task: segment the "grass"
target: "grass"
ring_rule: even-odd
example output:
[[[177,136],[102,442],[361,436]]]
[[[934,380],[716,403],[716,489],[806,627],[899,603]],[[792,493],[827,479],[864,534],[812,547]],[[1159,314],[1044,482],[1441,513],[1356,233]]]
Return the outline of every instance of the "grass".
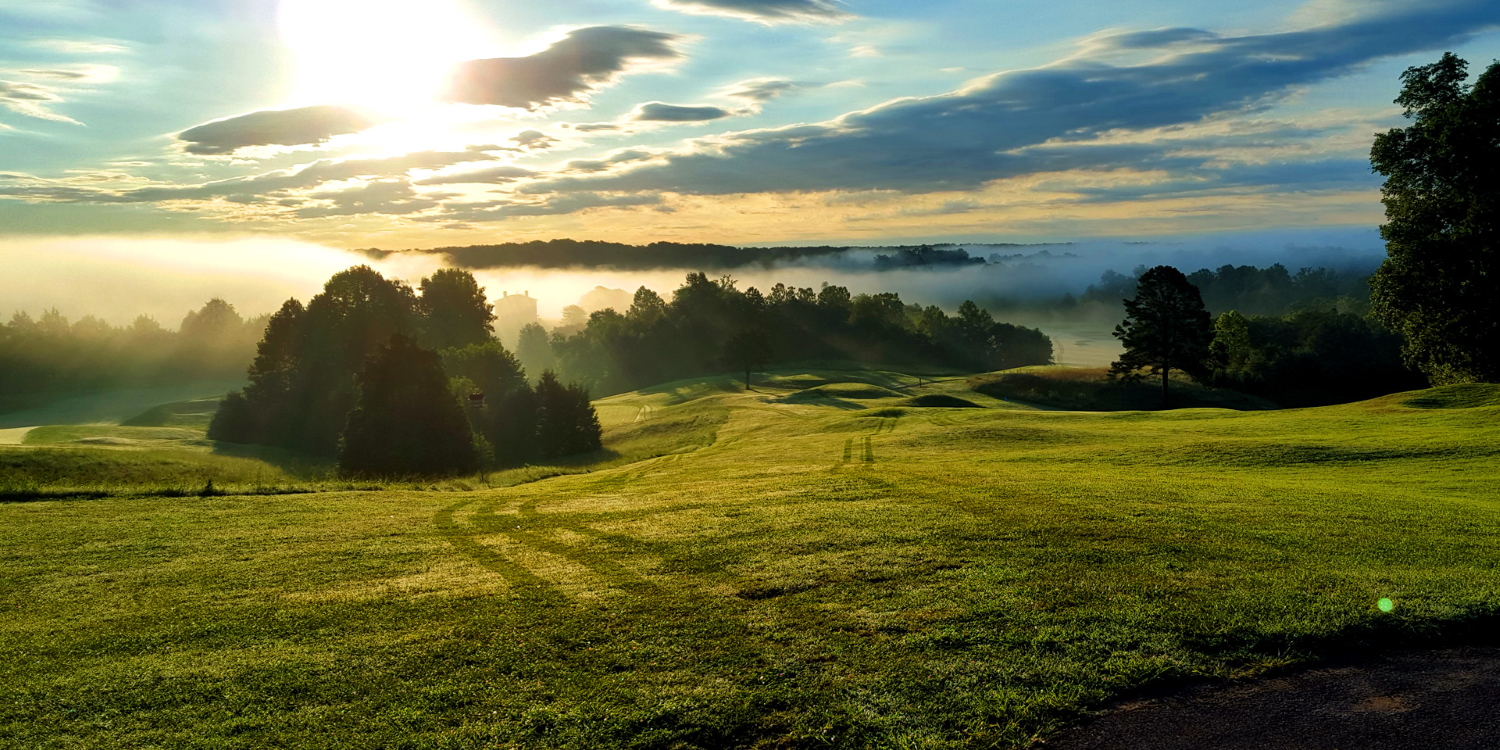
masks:
[[[133,417],[124,420],[120,423],[125,426],[154,427],[186,427],[206,430],[223,398],[209,397],[169,403],[154,406]]]
[[[129,497],[0,504],[0,747],[795,748],[1023,748],[1113,697],[1174,681],[1251,675],[1361,645],[1401,642],[1500,623],[1499,388],[1455,386],[1337,407],[1285,411],[1053,412],[1024,409],[949,380],[919,387],[889,378],[890,397],[790,400],[793,394],[840,382],[837,372],[770,373],[780,385],[744,392],[727,377],[682,382],[598,402],[610,451],[573,467],[535,468],[508,487],[487,488],[475,478],[428,487],[261,497]],[[917,407],[909,401],[940,394],[984,408]],[[139,447],[54,447],[13,449],[138,453]]]
[[[1135,382],[1114,381],[1107,377],[1107,368],[1074,368],[1054,366],[1033,366],[976,376],[967,383],[973,390],[1002,400],[1023,402],[1056,409],[1091,411],[1155,410],[1162,407],[1160,380]],[[1277,409],[1277,405],[1267,400],[1233,391],[1204,386],[1179,373],[1175,373],[1171,379],[1170,395],[1172,408],[1225,408],[1241,410]]]

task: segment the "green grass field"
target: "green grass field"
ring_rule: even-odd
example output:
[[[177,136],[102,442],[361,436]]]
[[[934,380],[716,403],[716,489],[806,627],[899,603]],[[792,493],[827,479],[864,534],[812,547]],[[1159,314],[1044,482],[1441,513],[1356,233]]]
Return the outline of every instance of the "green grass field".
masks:
[[[1251,675],[1359,645],[1405,642],[1500,623],[1500,387],[1448,387],[1337,407],[1281,411],[1064,412],[1036,410],[977,391],[962,377],[925,385],[893,373],[777,372],[747,393],[728,377],[675,383],[598,402],[608,451],[572,464],[436,483],[286,495],[185,497],[144,494],[0,503],[0,748],[512,748],[1023,748],[1118,695],[1179,680]],[[162,448],[81,439],[191,440],[167,427],[51,428],[0,458],[40,451],[129,461]],[[171,449],[218,461],[213,445]]]

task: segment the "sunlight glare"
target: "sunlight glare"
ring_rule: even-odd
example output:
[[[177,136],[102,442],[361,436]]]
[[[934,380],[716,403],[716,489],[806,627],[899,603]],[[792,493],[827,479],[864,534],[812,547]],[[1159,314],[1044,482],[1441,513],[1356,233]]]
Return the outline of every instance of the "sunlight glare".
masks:
[[[293,92],[294,105],[329,104],[359,105],[396,117],[433,101],[451,65],[467,60],[493,56],[494,47],[477,22],[462,9],[460,0],[280,0],[279,21],[282,38],[296,56],[297,81]]]

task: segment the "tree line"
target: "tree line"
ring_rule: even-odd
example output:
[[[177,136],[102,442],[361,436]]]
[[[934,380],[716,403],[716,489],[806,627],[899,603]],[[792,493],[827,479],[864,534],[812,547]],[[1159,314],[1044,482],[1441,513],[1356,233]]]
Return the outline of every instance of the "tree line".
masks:
[[[1122,300],[1127,317],[1114,331],[1126,350],[1111,368],[1111,375],[1126,380],[1160,378],[1164,406],[1169,405],[1171,371],[1183,372],[1204,383],[1262,396],[1286,406],[1306,406],[1352,401],[1426,386],[1426,378],[1402,362],[1403,339],[1374,318],[1333,308],[1305,309],[1283,316],[1244,315],[1232,309],[1212,317],[1193,278],[1170,266],[1158,266],[1142,272],[1131,297]]]
[[[593,240],[576,240],[563,238],[504,244],[436,248],[431,250],[407,251],[446,256],[451,265],[472,269],[513,267],[564,268],[604,268],[620,270],[659,270],[697,268],[719,271],[753,266],[770,267],[779,263],[845,253],[849,247],[739,247],[706,243],[681,243],[660,241],[642,245]],[[395,252],[375,249],[361,251],[378,259]]]
[[[245,320],[230,303],[216,297],[197,310],[188,312],[176,331],[167,329],[150,316],[140,315],[129,326],[117,327],[91,315],[71,322],[55,309],[48,309],[35,318],[18,311],[0,330],[0,408],[16,408],[35,401],[70,394],[119,388],[170,385],[201,380],[238,378],[252,355],[267,315]]]
[[[225,398],[208,429],[210,439],[274,446],[339,460],[341,469],[350,474],[391,476],[465,473],[484,466],[511,466],[600,448],[600,427],[585,389],[563,385],[547,372],[533,389],[517,360],[492,337],[493,309],[470,272],[445,268],[422,280],[417,290],[363,265],[335,274],[306,305],[292,298],[269,318],[248,374],[249,385]]]
[[[1135,380],[1148,374],[1161,377],[1165,403],[1172,369],[1243,389],[1272,391],[1282,395],[1319,389],[1338,392],[1342,400],[1423,385],[1500,381],[1500,180],[1500,60],[1469,83],[1466,61],[1447,52],[1436,63],[1406,69],[1396,100],[1412,124],[1376,135],[1371,151],[1371,167],[1386,178],[1381,190],[1387,221],[1381,228],[1388,256],[1369,282],[1372,292],[1368,318],[1333,310],[1305,310],[1279,320],[1223,312],[1211,325],[1200,289],[1177,269],[1162,265],[1140,273],[1133,299],[1124,300],[1127,317],[1114,331],[1127,349],[1110,374]]]
[[[1189,282],[1198,289],[1207,310],[1212,314],[1234,310],[1246,315],[1281,316],[1304,309],[1338,309],[1361,314],[1369,312],[1369,275],[1341,272],[1324,268],[1303,268],[1293,273],[1280,263],[1265,268],[1227,264],[1215,269],[1204,268],[1185,275]],[[1122,300],[1134,294],[1140,278],[1148,269],[1139,265],[1129,275],[1110,270],[1103,273],[1099,282],[1088,287],[1078,300],[1079,304],[1103,306],[1117,312]]]
[[[745,371],[777,363],[834,359],[894,365],[934,365],[981,371],[1052,362],[1052,341],[1039,330],[998,322],[977,304],[966,300],[952,317],[938,307],[907,304],[895,293],[853,294],[845,287],[824,283],[819,290],[775,284],[766,294],[754,287],[743,289],[729,276],[715,280],[693,271],[668,299],[645,287],[638,289],[628,310],[607,309],[591,313],[585,326],[570,335],[553,335],[546,352],[540,351],[539,328],[523,330],[519,350],[523,363],[538,357],[552,358],[561,374],[602,394],[623,392],[654,384],[731,369]]]

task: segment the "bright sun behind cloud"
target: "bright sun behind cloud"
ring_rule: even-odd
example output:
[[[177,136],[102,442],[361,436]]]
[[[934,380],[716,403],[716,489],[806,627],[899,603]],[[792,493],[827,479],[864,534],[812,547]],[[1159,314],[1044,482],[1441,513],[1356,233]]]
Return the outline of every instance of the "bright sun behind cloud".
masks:
[[[345,104],[362,106],[397,117],[434,100],[452,64],[493,55],[496,48],[477,22],[466,13],[457,0],[282,0],[279,10],[280,29],[284,42],[293,50],[297,61],[297,78],[292,105]]]

